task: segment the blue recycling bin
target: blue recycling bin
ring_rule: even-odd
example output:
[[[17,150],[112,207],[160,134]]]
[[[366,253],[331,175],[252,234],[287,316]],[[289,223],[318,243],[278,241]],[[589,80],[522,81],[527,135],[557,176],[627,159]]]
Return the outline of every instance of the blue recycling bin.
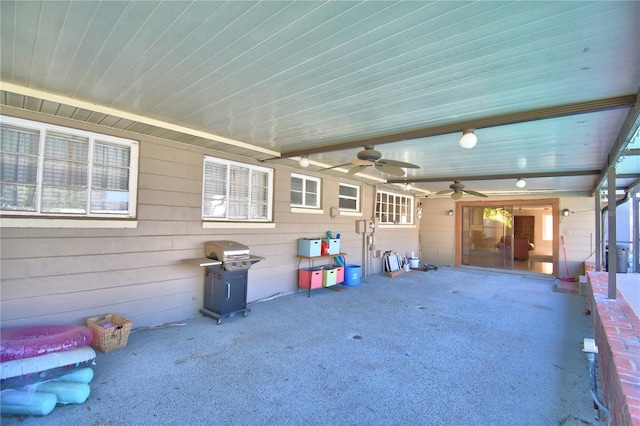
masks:
[[[344,281],[344,285],[349,286],[355,286],[359,285],[360,281],[361,273],[361,266],[352,264],[345,264]]]

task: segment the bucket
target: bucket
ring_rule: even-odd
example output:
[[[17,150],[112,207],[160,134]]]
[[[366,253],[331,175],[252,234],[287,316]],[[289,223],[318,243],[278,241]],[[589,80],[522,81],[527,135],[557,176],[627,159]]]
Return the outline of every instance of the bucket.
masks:
[[[349,286],[355,286],[359,285],[360,281],[361,273],[361,266],[358,265],[349,264],[345,265],[344,280],[344,285]]]
[[[409,259],[411,269],[412,268],[419,268],[420,259],[418,258],[411,258],[412,259]]]

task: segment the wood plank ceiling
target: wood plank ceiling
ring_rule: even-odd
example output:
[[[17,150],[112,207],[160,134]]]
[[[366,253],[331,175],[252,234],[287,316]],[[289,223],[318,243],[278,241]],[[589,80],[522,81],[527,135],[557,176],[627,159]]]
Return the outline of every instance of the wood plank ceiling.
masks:
[[[298,156],[308,154],[310,172],[350,162],[365,145],[374,144],[384,158],[417,164],[402,179],[370,167],[353,177],[371,182],[413,182],[417,190],[429,194],[447,188],[453,179],[463,179],[469,188],[489,194],[546,193],[565,191],[592,192],[607,183],[606,167],[616,165],[619,188],[637,187],[640,176],[639,98],[640,80],[640,2],[525,1],[509,2],[339,2],[97,1],[15,2],[1,1],[0,100],[3,113],[25,109],[208,148],[258,160],[278,161],[298,168]],[[465,128],[475,128],[479,143],[472,149],[462,149],[457,142]],[[525,189],[515,187],[516,177],[528,178]],[[343,175],[349,166],[320,172]]]

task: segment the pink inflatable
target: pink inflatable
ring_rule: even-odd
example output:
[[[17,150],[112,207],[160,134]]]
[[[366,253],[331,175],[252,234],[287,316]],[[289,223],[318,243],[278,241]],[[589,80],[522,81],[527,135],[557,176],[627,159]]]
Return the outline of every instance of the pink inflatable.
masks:
[[[0,331],[0,362],[34,357],[56,352],[66,351],[90,345],[93,335],[92,331],[88,327],[82,326],[58,325],[52,325],[50,326],[28,327],[3,330]]]

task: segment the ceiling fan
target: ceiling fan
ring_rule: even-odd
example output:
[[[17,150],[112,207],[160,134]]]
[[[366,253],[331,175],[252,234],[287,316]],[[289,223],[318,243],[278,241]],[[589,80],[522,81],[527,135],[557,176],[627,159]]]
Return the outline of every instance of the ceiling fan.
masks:
[[[451,193],[451,198],[455,200],[460,199],[463,195],[465,193],[476,196],[481,197],[488,197],[488,196],[479,192],[463,189],[466,187],[458,181],[453,181],[455,182],[448,187],[451,189],[439,191],[436,193],[440,195],[447,194]]]
[[[365,146],[364,149],[358,152],[356,158],[347,163],[327,168],[320,170],[327,170],[352,165],[354,166],[346,174],[353,175],[359,173],[367,167],[373,166],[382,172],[398,176],[405,176],[405,171],[401,168],[420,168],[417,165],[399,161],[381,158],[383,155],[372,146]]]

